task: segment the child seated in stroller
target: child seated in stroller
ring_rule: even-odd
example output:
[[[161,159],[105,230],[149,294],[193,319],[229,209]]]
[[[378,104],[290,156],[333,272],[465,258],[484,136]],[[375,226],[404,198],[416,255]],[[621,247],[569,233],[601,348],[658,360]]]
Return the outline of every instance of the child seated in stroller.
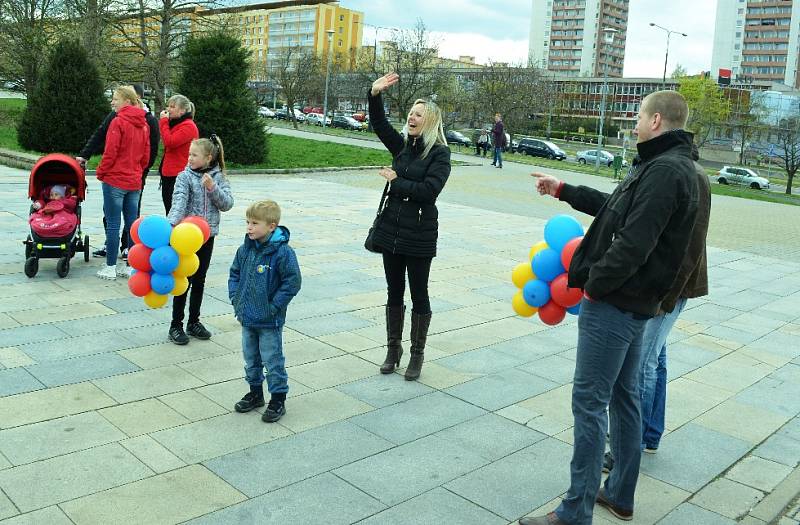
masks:
[[[40,198],[33,203],[32,208],[37,211],[30,214],[29,221],[30,227],[35,234],[44,238],[50,238],[63,237],[70,234],[76,228],[78,221],[75,211],[78,203],[74,188],[68,185],[58,184],[44,189]]]

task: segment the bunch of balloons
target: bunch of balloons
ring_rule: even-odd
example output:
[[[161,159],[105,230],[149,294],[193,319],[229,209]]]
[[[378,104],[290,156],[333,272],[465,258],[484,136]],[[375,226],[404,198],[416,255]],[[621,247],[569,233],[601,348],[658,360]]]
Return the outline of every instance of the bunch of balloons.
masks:
[[[203,217],[193,216],[187,217],[180,223],[173,227],[165,217],[152,215],[138,218],[131,226],[130,235],[135,244],[130,249],[128,255],[128,263],[134,270],[128,281],[129,290],[136,296],[143,297],[145,304],[152,308],[161,308],[167,303],[169,294],[178,295],[185,293],[189,286],[188,277],[194,274],[199,268],[199,257],[195,254],[210,237],[210,227]]]
[[[519,264],[512,270],[512,281],[519,289],[512,299],[512,307],[517,314],[524,317],[530,317],[538,312],[539,318],[548,325],[554,325],[560,323],[568,312],[575,315],[579,312],[580,302],[583,293],[581,289],[568,287],[568,270],[574,253],[582,240],[584,232],[580,223],[572,216],[563,214],[552,217],[545,225],[544,234],[545,240],[534,245],[529,252],[529,262]]]

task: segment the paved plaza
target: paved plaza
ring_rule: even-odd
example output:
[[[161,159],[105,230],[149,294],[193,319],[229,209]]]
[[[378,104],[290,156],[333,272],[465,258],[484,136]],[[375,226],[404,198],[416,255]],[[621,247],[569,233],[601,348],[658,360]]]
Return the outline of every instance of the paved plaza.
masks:
[[[24,277],[22,240],[27,232],[27,171],[0,167],[0,489],[0,524],[348,524],[505,525],[533,512],[553,509],[567,488],[572,436],[570,399],[577,335],[575,316],[554,327],[512,314],[510,271],[542,237],[546,218],[569,208],[534,195],[527,167],[508,163],[503,171],[484,166],[458,166],[440,200],[440,246],[430,275],[433,317],[422,375],[417,383],[377,373],[383,358],[385,285],[380,258],[361,247],[383,186],[374,173],[350,172],[230,177],[237,205],[224,215],[207,282],[202,319],[214,337],[179,347],[166,342],[171,309],[151,310],[128,292],[125,281],[103,282],[94,275],[104,261],[75,258],[68,278],[57,278],[54,260],[42,261],[36,278]],[[669,337],[668,432],[657,455],[644,454],[633,524],[761,524],[800,515],[796,507],[783,511],[800,490],[800,280],[799,208],[714,196],[709,255],[710,296],[691,301]],[[251,201],[264,198],[278,200],[303,272],[303,289],[290,305],[284,338],[290,384],[287,414],[278,424],[262,424],[259,413],[235,414],[232,406],[245,392],[239,328],[227,299],[227,269],[243,237],[244,210]],[[92,176],[82,222],[95,247],[102,244],[100,190]],[[163,213],[155,177],[146,188],[142,213]],[[610,189],[610,182],[585,175],[561,174],[573,181]],[[602,525],[620,522],[598,507],[593,522]]]

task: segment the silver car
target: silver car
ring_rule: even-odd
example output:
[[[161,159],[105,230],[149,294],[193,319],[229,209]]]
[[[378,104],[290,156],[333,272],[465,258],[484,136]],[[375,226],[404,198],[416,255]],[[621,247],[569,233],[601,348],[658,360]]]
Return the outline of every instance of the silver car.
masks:
[[[733,184],[747,186],[753,189],[769,189],[770,185],[769,180],[759,175],[757,171],[748,168],[725,166],[718,172],[717,178],[717,182],[724,185]]]
[[[614,155],[605,150],[600,150],[594,149],[592,150],[588,150],[578,151],[576,155],[576,159],[578,163],[592,165],[596,164],[597,157],[599,154],[601,164],[612,168],[613,164]],[[622,165],[623,167],[627,166],[627,162],[623,159]]]

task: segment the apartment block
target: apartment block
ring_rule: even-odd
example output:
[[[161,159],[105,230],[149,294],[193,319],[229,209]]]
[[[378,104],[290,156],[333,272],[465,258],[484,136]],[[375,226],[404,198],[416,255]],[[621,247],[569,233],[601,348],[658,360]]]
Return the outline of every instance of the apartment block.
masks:
[[[712,71],[715,75],[721,69],[730,69],[734,79],[745,77],[755,80],[779,82],[795,88],[800,87],[800,0],[718,0],[712,58]]]
[[[624,58],[629,6],[629,0],[533,0],[529,44],[529,58],[533,64],[565,76],[608,76],[614,78],[623,77]],[[616,30],[613,43],[607,43],[604,38],[604,31],[607,27]]]

